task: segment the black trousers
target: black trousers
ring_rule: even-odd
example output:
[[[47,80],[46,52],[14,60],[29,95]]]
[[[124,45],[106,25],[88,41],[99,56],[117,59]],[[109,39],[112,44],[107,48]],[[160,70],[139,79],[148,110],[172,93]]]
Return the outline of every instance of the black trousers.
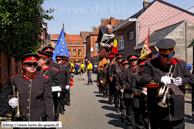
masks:
[[[184,119],[176,121],[169,121],[161,120],[157,120],[152,117],[150,119],[151,129],[185,129],[185,120]]]
[[[64,104],[70,104],[70,87],[69,90],[66,90],[65,88],[65,99],[66,103]]]
[[[113,102],[115,87],[114,89],[114,85],[115,84],[111,83],[109,85],[109,103],[112,103]]]
[[[59,108],[60,112],[64,110],[65,106],[65,100],[66,102],[65,97],[65,89],[62,89],[60,97],[60,110]]]
[[[135,129],[134,116],[134,114],[132,106],[132,99],[130,98],[124,98],[125,103],[126,107],[126,129]]]
[[[107,97],[108,97],[109,93],[109,85],[107,83],[103,88],[103,95]]]
[[[146,110],[139,108],[134,108],[136,107],[133,108],[134,112],[135,116],[134,114],[135,120],[136,129],[149,129],[149,121],[147,112],[144,111]]]
[[[124,98],[120,99],[120,108],[121,114],[121,118],[125,119],[126,117],[126,108],[124,99],[122,99]]]
[[[116,90],[116,89],[115,87],[114,94],[114,98],[115,108],[120,108],[120,97],[119,96],[120,92]]]
[[[58,92],[53,92],[53,96],[54,108],[54,115],[55,121],[58,121],[59,117],[59,108],[60,104],[58,103],[60,103],[58,95]]]

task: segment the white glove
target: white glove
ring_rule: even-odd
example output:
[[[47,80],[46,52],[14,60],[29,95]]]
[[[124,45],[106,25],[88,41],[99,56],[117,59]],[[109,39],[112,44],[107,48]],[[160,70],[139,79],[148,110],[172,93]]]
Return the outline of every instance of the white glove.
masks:
[[[100,83],[103,84],[103,82],[104,81],[100,80]]]
[[[171,84],[172,77],[164,76],[162,76],[161,81],[163,83],[166,85],[167,84]]]
[[[176,79],[175,77],[175,82],[173,83],[177,86],[182,86],[182,78],[181,77],[177,77]]]
[[[66,85],[66,90],[69,90],[70,86],[68,85]]]
[[[12,108],[16,108],[18,104],[18,98],[13,98],[11,99],[10,99],[8,103]]]

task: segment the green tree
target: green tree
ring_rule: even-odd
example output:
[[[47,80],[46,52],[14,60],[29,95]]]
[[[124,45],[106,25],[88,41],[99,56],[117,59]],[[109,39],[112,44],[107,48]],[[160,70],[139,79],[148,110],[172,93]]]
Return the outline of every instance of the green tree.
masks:
[[[41,23],[44,20],[49,20],[53,19],[53,16],[49,16],[50,12],[51,13],[55,11],[52,9],[48,10],[44,10],[41,5],[44,3],[44,0],[0,0],[0,52],[2,52],[6,54],[10,57],[11,56],[15,58],[17,62],[24,54],[29,53],[35,52],[40,45],[40,36],[37,35],[42,33]]]
[[[101,19],[101,23],[106,19],[104,18],[99,18]]]
[[[93,26],[91,29],[94,31],[97,27]]]

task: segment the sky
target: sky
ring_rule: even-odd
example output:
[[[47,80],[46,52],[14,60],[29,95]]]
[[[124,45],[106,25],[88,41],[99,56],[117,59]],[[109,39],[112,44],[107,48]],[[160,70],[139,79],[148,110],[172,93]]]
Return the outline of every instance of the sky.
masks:
[[[143,1],[145,0],[46,0],[42,6],[43,6],[44,10],[53,9],[55,9],[55,12],[49,15],[55,16],[54,17],[54,19],[50,21],[46,20],[48,27],[48,33],[51,34],[59,34],[62,28],[64,23],[65,32],[68,34],[80,34],[80,31],[92,31],[91,27],[95,26],[98,27],[101,23],[101,18],[110,19],[110,17],[114,17],[116,19],[123,19],[125,20],[143,8]],[[194,6],[194,0],[164,0],[167,2],[187,10],[188,9],[193,6]],[[193,12],[194,12],[194,8],[193,8],[189,10]],[[154,0],[149,0],[147,1],[151,2]]]

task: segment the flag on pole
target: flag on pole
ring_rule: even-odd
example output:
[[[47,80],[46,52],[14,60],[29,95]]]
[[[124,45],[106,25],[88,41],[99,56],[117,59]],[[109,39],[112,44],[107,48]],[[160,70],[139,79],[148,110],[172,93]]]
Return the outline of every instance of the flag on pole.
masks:
[[[143,58],[151,53],[151,50],[149,48],[149,32],[148,30],[148,34],[146,39],[143,45],[141,52],[141,57],[140,55],[139,59],[143,59]]]
[[[64,34],[63,29],[62,29],[57,42],[55,47],[54,52],[52,56],[52,60],[55,61],[56,61],[56,58],[55,57],[59,55],[61,56],[64,55],[68,55],[68,59],[69,57],[69,55],[67,47],[65,38]]]
[[[111,52],[115,54],[118,54],[118,50],[117,41],[118,40],[114,39],[113,47]]]

